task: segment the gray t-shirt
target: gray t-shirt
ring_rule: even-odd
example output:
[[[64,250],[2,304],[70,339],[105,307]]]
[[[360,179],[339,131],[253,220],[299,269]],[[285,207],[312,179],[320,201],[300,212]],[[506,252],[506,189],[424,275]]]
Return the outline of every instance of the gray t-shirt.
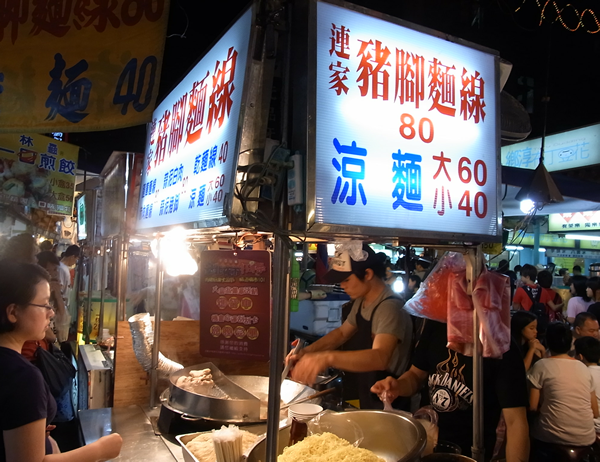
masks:
[[[361,310],[361,314],[365,320],[370,321],[373,311],[379,304],[372,323],[372,335],[383,334],[390,334],[397,337],[398,341],[391,358],[387,369],[389,373],[397,377],[405,372],[409,365],[409,359],[412,336],[412,322],[410,316],[403,308],[403,301],[397,298],[385,299],[392,296],[399,297],[387,286],[377,299],[371,304],[363,307],[363,299],[359,298],[354,301],[351,311],[346,321],[355,327],[357,326],[356,317],[359,310]]]

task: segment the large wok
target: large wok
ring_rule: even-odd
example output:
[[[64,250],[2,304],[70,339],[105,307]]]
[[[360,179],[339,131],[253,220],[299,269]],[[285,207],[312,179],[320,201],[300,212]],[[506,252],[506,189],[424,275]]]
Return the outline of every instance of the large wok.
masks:
[[[201,419],[229,423],[242,424],[257,423],[266,421],[269,383],[269,377],[242,375],[235,375],[225,376],[211,362],[185,368],[170,375],[170,383],[168,405],[172,408],[184,414],[186,419],[191,420]],[[211,368],[216,385],[234,399],[225,399],[214,396],[201,395],[184,390],[176,385],[178,377],[189,375],[190,371],[205,368]],[[282,405],[311,395],[316,392],[313,388],[286,379],[282,382],[280,396]],[[308,402],[319,402],[319,398]]]

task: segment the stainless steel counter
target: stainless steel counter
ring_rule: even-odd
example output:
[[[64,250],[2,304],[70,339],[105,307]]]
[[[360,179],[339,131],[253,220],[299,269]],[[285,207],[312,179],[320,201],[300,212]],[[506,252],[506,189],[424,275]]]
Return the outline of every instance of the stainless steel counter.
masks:
[[[122,461],[137,461],[150,460],[158,462],[184,461],[180,446],[155,433],[152,423],[156,421],[160,408],[152,409],[144,409],[139,406],[130,406],[123,408],[109,408],[80,411],[79,415],[85,444],[91,443],[103,436],[115,431],[123,437],[123,445],[120,456],[113,460]]]

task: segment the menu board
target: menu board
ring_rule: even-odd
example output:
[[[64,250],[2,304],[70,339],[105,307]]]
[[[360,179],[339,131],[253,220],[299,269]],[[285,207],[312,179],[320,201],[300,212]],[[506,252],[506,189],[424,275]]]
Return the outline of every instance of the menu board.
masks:
[[[197,227],[210,227],[223,225],[228,221],[225,210],[233,190],[234,176],[238,153],[238,131],[241,111],[247,59],[251,35],[252,11],[250,7],[154,111],[153,118],[149,126],[137,224],[139,230],[153,229],[192,223]]]
[[[235,359],[244,359],[262,361],[268,361],[270,349],[271,309],[271,257],[269,251],[204,251],[201,256],[200,309],[200,352],[201,356]]]
[[[308,208],[308,216],[314,217],[314,230],[347,232],[358,227],[376,228],[373,232],[423,236],[423,232],[450,238],[478,237],[485,241],[495,241],[499,235],[497,164],[499,149],[498,86],[496,76],[497,56],[490,50],[479,49],[408,27],[408,23],[397,24],[319,0],[316,5],[316,95],[314,209]]]

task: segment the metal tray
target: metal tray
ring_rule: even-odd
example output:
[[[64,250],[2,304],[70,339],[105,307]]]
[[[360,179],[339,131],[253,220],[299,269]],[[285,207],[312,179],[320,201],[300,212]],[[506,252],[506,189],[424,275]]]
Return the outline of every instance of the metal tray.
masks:
[[[258,423],[266,421],[266,417],[269,383],[269,377],[246,375],[231,375],[227,376],[230,381],[254,396],[259,401],[259,413],[257,418],[247,418],[239,419],[227,417],[225,420],[219,416],[211,415],[204,415],[196,414],[193,409],[187,409],[181,399],[174,405],[170,396],[171,388],[165,391],[161,396],[161,400],[166,407],[181,413],[184,420],[201,420],[214,421],[220,423],[232,423],[240,425],[245,425],[253,423]],[[283,404],[287,404],[309,396],[315,393],[315,389],[287,379],[282,382],[281,386],[280,397]],[[308,402],[318,404],[322,401],[319,397],[308,401]],[[194,370],[199,366],[183,369]],[[195,396],[200,399],[200,394]],[[284,416],[287,415],[287,410]]]
[[[199,461],[194,455],[186,446],[189,442],[198,436],[204,433],[211,433],[209,432],[198,432],[186,434],[178,435],[177,434],[176,439],[182,447],[183,458],[185,462],[206,462],[204,461]],[[256,425],[246,426],[240,429],[248,431],[257,435],[260,435],[266,432],[266,425],[262,424],[260,425]],[[243,460],[246,460],[247,454],[243,454]]]
[[[170,388],[169,405],[173,408],[195,417],[208,418],[222,422],[229,422],[260,421],[260,400],[254,395],[230,380],[213,364],[209,362],[188,367],[174,373],[170,377]],[[210,394],[199,394],[182,389],[176,385],[178,379],[182,376],[189,375],[191,370],[210,368],[216,387]],[[226,399],[224,394],[229,395]]]

